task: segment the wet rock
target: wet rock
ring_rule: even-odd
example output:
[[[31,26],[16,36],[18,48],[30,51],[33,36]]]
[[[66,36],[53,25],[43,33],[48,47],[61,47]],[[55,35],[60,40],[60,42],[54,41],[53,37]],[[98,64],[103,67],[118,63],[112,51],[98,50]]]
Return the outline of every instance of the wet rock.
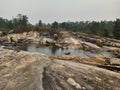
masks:
[[[64,54],[66,55],[70,55],[72,53],[68,52],[66,53]]]
[[[46,41],[50,43],[54,42],[53,41],[53,39],[49,38],[43,37],[40,42],[46,44]]]

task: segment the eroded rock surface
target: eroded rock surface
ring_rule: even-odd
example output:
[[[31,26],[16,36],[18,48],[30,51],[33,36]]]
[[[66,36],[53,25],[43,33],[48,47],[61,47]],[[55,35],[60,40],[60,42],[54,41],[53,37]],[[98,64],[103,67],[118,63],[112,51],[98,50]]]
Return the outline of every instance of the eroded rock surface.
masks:
[[[120,88],[120,83],[119,85],[120,79],[120,74],[116,73],[103,69],[96,67],[83,64],[79,63],[77,63],[69,61],[65,61],[55,60],[53,63],[44,69],[43,86],[45,90],[119,90]]]
[[[47,64],[49,62],[49,58],[42,54],[34,53],[25,52],[23,51],[19,52],[15,52],[10,50],[6,50],[0,49],[0,90],[44,90],[42,86],[42,77],[43,69]]]
[[[19,52],[11,50],[3,49],[0,48],[0,90],[119,90],[120,88],[120,83],[119,85],[120,79],[120,74],[118,73],[107,70],[93,66],[83,64],[76,62],[60,60],[52,60],[47,56],[43,54],[37,53],[28,52],[20,51]]]

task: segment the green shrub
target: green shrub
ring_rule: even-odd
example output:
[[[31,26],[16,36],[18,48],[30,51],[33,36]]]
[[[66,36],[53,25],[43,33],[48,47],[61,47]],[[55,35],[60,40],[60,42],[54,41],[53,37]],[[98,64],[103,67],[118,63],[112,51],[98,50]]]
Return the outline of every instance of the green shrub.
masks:
[[[57,35],[59,34],[54,34],[53,36],[54,40],[57,40],[59,36]]]
[[[103,43],[101,42],[96,42],[96,45],[100,47],[103,47]]]
[[[0,31],[2,31],[4,37],[5,34],[6,36],[7,34],[10,30],[5,28],[0,28]]]

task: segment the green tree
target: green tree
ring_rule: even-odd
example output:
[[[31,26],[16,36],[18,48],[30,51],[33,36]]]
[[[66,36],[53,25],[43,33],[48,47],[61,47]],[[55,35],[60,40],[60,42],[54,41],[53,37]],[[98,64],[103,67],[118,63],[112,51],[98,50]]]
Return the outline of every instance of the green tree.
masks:
[[[64,22],[60,24],[61,29],[62,28],[66,28],[66,22]]]
[[[17,17],[12,20],[14,25],[14,27],[16,30],[16,32],[21,32],[25,31],[28,24],[28,17],[26,15],[18,14]]]
[[[115,24],[114,27],[113,34],[116,39],[120,39],[120,19],[116,19],[115,23],[113,24]]]
[[[56,22],[52,23],[52,29],[56,29],[54,30],[58,29],[58,25],[59,27],[58,22],[54,21]]]
[[[0,27],[2,28],[6,28],[7,26],[7,24],[8,20],[6,19],[0,18]]]
[[[103,37],[104,36],[105,37],[109,37],[109,33],[107,29],[104,29]]]
[[[91,31],[93,35],[94,33],[96,36],[97,32],[98,28],[99,30],[99,23],[98,22],[94,22],[93,20],[92,25]]]
[[[43,24],[41,20],[39,20],[38,26],[41,27],[43,26]]]
[[[7,28],[12,29],[14,28],[14,26],[11,20],[7,22]]]

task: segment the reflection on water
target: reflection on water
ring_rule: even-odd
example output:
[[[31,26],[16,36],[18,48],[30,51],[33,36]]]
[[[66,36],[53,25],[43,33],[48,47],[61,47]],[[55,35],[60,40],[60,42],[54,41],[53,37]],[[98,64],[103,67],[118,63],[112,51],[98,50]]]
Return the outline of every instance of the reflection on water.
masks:
[[[82,56],[86,56],[85,52],[83,50],[73,49],[63,49],[56,47],[51,47],[53,46],[49,47],[51,46],[48,47],[44,45],[25,45],[27,46],[23,46],[19,48],[21,50],[33,52],[38,52],[43,53],[49,55],[63,55],[68,52],[72,53],[70,54],[73,55]]]

